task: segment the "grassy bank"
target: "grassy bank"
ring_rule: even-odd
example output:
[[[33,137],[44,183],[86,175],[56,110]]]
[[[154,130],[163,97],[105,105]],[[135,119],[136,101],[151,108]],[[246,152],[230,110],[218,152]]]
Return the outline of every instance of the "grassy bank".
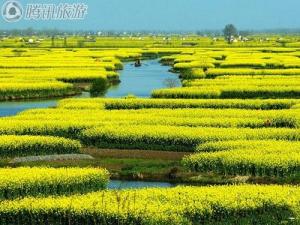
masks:
[[[246,183],[263,184],[300,184],[300,177],[296,176],[291,178],[269,177],[240,176],[232,175],[225,175],[208,172],[191,172],[182,165],[182,158],[191,154],[186,152],[153,151],[139,150],[127,150],[107,149],[85,148],[80,152],[93,156],[94,159],[62,160],[30,162],[14,163],[10,163],[11,159],[2,159],[0,162],[0,167],[12,167],[27,166],[31,167],[42,166],[58,168],[63,167],[99,167],[106,168],[109,172],[112,180],[145,181],[156,181],[176,183],[182,183],[196,185],[232,184]]]

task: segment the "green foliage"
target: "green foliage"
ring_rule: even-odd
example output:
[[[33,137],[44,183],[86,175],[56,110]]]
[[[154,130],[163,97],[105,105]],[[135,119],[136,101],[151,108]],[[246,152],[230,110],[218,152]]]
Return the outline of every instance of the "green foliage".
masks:
[[[108,80],[105,78],[99,78],[95,79],[92,83],[92,85],[90,91],[91,95],[95,97],[97,96],[101,96],[104,95],[109,85]]]
[[[233,24],[227,24],[224,29],[223,32],[225,38],[228,42],[229,43],[231,42],[231,38],[237,35],[238,33],[237,29],[236,28]]]

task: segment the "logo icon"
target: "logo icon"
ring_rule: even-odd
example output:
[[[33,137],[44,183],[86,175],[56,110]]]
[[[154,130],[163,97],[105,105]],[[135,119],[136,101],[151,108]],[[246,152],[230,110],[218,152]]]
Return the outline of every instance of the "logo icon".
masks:
[[[2,12],[2,17],[8,22],[15,22],[19,21],[22,17],[23,13],[23,9],[21,4],[17,1],[13,0],[9,0],[5,2],[2,8],[1,14]]]

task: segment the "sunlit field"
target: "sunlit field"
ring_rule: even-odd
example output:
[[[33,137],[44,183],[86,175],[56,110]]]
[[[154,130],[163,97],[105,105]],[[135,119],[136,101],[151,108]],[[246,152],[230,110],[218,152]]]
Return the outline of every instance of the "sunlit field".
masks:
[[[0,224],[6,225],[55,224],[59,225],[72,224],[139,224],[143,225],[170,224],[244,225],[295,224],[300,223],[300,118],[300,36],[253,35],[230,44],[222,37],[214,38],[189,35],[176,35],[167,37],[151,35],[110,37],[86,36],[55,37],[7,37],[0,40],[0,104],[53,100],[58,102],[54,108],[32,108],[0,118]],[[150,96],[141,98],[134,93],[118,98],[107,98],[106,93],[122,84],[122,72],[127,64],[132,70],[149,66],[145,60],[156,60],[180,81],[168,79],[164,82],[165,88],[153,89]],[[109,179],[170,182],[178,187],[108,190]],[[139,87],[139,82],[129,81]],[[140,76],[148,76],[141,72]]]

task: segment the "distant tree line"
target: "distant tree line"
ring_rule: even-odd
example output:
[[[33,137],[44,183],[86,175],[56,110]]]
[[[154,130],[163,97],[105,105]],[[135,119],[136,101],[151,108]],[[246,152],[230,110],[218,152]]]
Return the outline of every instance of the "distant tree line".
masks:
[[[79,35],[83,36],[87,35],[110,36],[152,36],[150,35],[159,36],[193,35],[204,36],[220,36],[224,35],[224,30],[215,30],[211,29],[211,30],[205,29],[207,30],[189,31],[158,31],[160,30],[152,31],[143,30],[137,31],[139,30],[133,31],[124,31],[108,30],[104,31],[86,30],[78,30],[70,31],[72,30],[49,29],[35,29],[30,27],[25,29],[4,29],[0,30],[0,35],[21,36],[31,36],[35,35],[44,36],[65,35]],[[298,29],[276,29],[254,30],[239,30],[239,35],[246,36],[259,34],[259,35],[263,34],[292,35],[300,35],[300,28]]]

